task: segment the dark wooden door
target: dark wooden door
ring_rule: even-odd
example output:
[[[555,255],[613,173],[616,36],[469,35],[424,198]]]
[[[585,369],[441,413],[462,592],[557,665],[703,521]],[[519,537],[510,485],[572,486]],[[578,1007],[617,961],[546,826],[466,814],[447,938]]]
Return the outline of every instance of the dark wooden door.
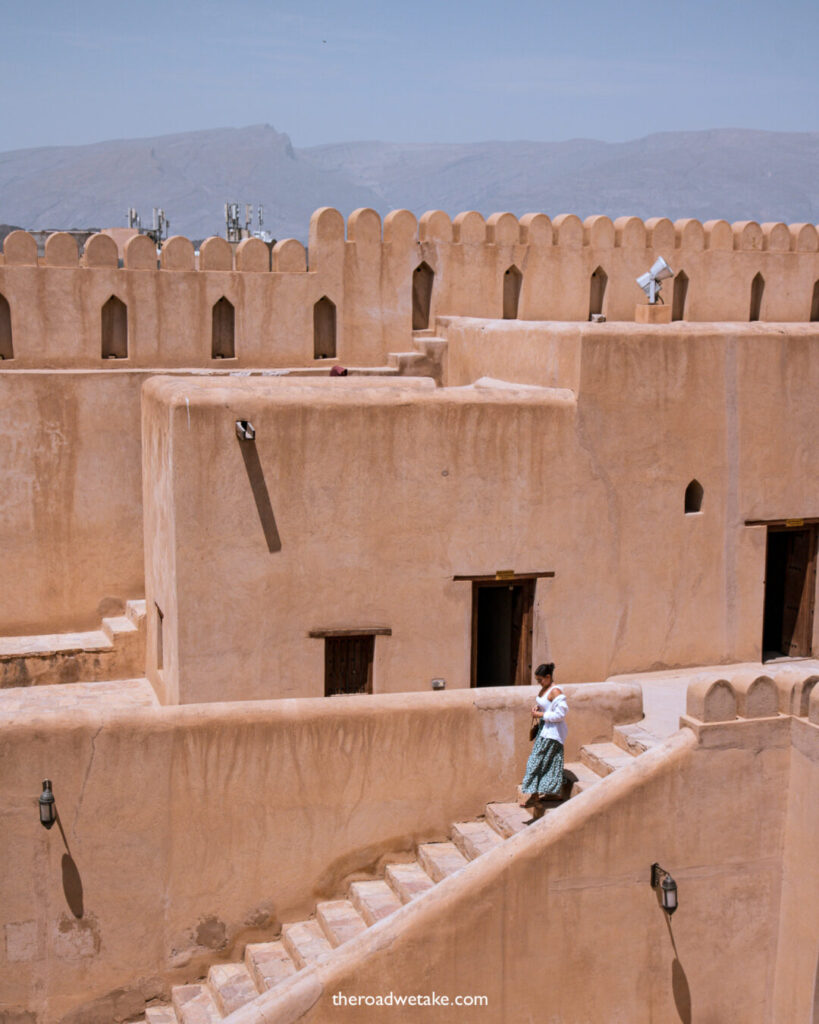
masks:
[[[353,635],[342,637],[327,637],[325,641],[325,695],[364,693],[372,693],[372,683],[375,635]]]
[[[532,628],[535,579],[524,579],[513,582],[501,581],[477,582],[473,584],[472,660],[472,686],[528,685],[531,681],[532,659]]]
[[[792,657],[809,656],[811,652],[815,585],[816,528],[806,530],[796,530],[789,532],[785,564],[785,573],[782,629],[784,653]]]

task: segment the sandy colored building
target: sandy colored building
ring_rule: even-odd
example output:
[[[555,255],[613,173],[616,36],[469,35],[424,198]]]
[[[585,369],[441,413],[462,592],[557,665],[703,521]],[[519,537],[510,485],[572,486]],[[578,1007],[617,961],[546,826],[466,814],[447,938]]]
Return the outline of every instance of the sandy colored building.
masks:
[[[811,865],[819,836],[819,687],[816,557],[819,526],[819,236],[813,225],[496,215],[355,212],[347,221],[327,207],[312,217],[309,244],[208,241],[130,239],[50,235],[42,257],[25,231],[8,235],[0,262],[0,371],[3,558],[0,562],[0,803],[5,959],[0,965],[0,1022],[31,1024],[419,1020],[418,1006],[349,1002],[349,998],[432,993],[485,998],[481,1020],[819,1022],[819,887]],[[571,801],[535,820],[514,801],[526,754],[533,665],[552,659],[570,695]],[[674,268],[661,313],[647,306],[634,279],[662,255]],[[679,912],[665,915],[648,880],[652,862],[669,869],[679,887]],[[60,827],[40,828],[36,800],[45,777],[52,781]],[[437,1003],[429,1019],[463,1021],[470,1010]],[[659,723],[657,695],[673,692],[672,714]]]

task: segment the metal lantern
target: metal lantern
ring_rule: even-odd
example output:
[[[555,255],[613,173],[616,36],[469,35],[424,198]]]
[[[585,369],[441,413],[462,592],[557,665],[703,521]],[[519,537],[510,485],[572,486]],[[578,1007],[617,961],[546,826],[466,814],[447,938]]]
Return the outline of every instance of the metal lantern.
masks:
[[[670,874],[657,863],[653,863],[651,870],[651,886],[655,889],[659,888],[663,910],[670,916],[676,911],[678,904],[676,882]]]
[[[51,786],[51,780],[44,780],[42,784],[43,788],[42,792],[39,798],[39,804],[40,822],[46,829],[50,829],[56,821],[56,814],[55,801]]]

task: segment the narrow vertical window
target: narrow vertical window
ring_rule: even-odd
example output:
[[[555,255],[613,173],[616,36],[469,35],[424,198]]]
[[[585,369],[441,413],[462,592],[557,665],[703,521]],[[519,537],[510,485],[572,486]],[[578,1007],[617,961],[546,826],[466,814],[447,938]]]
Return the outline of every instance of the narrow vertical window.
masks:
[[[219,359],[234,358],[235,354],[234,327],[235,321],[235,314],[234,307],[227,298],[222,297],[214,305],[212,309],[212,359]]]
[[[412,330],[426,330],[429,326],[434,275],[434,271],[426,262],[422,262],[413,272],[412,289]]]
[[[761,312],[762,302],[765,284],[764,279],[761,273],[757,273],[753,279],[751,286],[751,292],[749,318],[750,322],[759,321]]]
[[[520,293],[522,284],[522,275],[516,266],[512,265],[505,271],[503,283],[503,319],[517,319]]]
[[[162,670],[164,666],[164,640],[163,636],[164,618],[163,614],[158,605],[155,604],[156,620],[156,666],[158,670]]]
[[[811,322],[819,322],[819,280],[817,280],[814,285],[811,304],[810,319]]]
[[[336,358],[336,305],[326,296],[324,296],[314,304],[314,359]]]
[[[685,319],[685,307],[689,282],[688,278],[684,271],[679,271],[674,278],[672,305],[672,321],[681,321]]]
[[[603,268],[598,266],[591,276],[590,283],[589,320],[592,316],[602,314],[607,283],[607,275]]]
[[[111,296],[102,308],[101,317],[101,353],[103,359],[118,358],[127,358],[127,306],[115,296]]]
[[[7,360],[13,358],[12,332],[10,308],[8,302],[3,295],[0,294],[0,359]]]

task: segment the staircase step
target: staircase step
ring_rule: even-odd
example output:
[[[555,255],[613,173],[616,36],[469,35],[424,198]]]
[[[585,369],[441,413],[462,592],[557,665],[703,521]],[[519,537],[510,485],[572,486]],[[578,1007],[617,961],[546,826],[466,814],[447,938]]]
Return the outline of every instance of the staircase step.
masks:
[[[147,1007],[145,1011],[145,1020],[146,1024],[178,1024],[178,1019],[172,1005],[165,1005]]]
[[[581,762],[602,777],[606,776],[633,761],[633,756],[625,752],[622,748],[611,742],[601,743],[581,746],[580,753]]]
[[[139,628],[145,619],[146,613],[146,601],[142,599],[140,600],[128,600],[126,603],[126,615],[133,625]]]
[[[386,880],[404,904],[411,900],[416,898],[434,886],[434,882],[418,862],[389,864],[385,872]]]
[[[436,882],[442,881],[446,877],[459,871],[468,864],[468,860],[453,842],[440,842],[438,843],[423,844],[418,847],[418,856],[419,862],[429,876]]]
[[[351,901],[368,925],[372,925],[400,908],[402,904],[396,894],[385,881],[363,881],[351,883],[350,892]]]
[[[102,627],[103,631],[110,641],[114,642],[117,636],[124,634],[129,634],[138,633],[138,627],[125,615],[120,616],[104,617],[102,620]]]
[[[601,776],[587,766],[581,761],[564,764],[564,771],[567,775],[572,776],[577,780],[571,784],[570,796],[575,796],[601,781]]]
[[[469,859],[474,859],[489,851],[504,842],[500,834],[484,821],[468,821],[456,823],[452,826],[451,835],[453,841],[460,851]]]
[[[319,962],[332,952],[332,947],[325,935],[319,923],[315,920],[308,920],[284,925],[282,929],[282,942],[296,964],[298,968]]]
[[[332,945],[337,946],[353,938],[367,928],[367,924],[351,901],[344,899],[324,902],[317,905],[317,918]]]
[[[245,948],[245,964],[253,978],[257,988],[261,992],[265,991],[296,972],[297,968],[293,960],[281,941],[248,944]]]
[[[172,990],[172,1002],[179,1024],[217,1024],[223,1019],[208,987],[204,984],[176,985]]]
[[[258,995],[259,991],[250,973],[244,963],[230,963],[211,966],[208,973],[208,983],[214,995],[217,1005],[224,1017],[242,1006]]]
[[[486,819],[490,826],[505,839],[521,831],[533,820],[533,816],[528,809],[522,808],[516,803],[494,803],[486,805]]]
[[[649,750],[663,742],[661,738],[657,736],[638,723],[614,726],[613,733],[614,743],[629,754],[636,756]]]

